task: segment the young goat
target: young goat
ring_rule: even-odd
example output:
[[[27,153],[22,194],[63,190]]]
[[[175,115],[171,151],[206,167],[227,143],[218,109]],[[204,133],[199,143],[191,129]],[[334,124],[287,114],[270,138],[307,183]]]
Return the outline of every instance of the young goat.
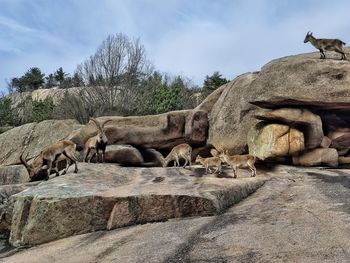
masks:
[[[179,159],[181,158],[185,159],[185,163],[183,167],[185,168],[188,163],[189,163],[190,166],[192,166],[191,160],[192,148],[191,146],[185,143],[177,145],[173,148],[166,158],[163,158],[163,167],[167,167],[168,163],[173,160],[174,160],[174,163],[175,167],[180,166]]]
[[[215,156],[214,157],[204,158],[199,155],[198,155],[196,159],[196,162],[198,162],[202,164],[206,169],[205,175],[206,174],[208,174],[208,170],[210,173],[211,171],[210,167],[216,167],[216,170],[213,172],[215,173],[219,172],[220,175],[221,171],[221,167],[222,168],[221,164],[222,162],[220,158]]]
[[[342,41],[338,39],[316,39],[312,34],[312,32],[308,32],[304,40],[304,43],[310,42],[313,46],[319,50],[321,55],[320,59],[325,59],[326,57],[324,52],[327,50],[332,51],[334,51],[341,54],[341,59],[345,61],[346,57],[345,53],[342,47],[346,44]]]
[[[227,163],[233,169],[234,177],[235,178],[237,178],[237,169],[240,168],[248,168],[250,169],[252,173],[251,175],[252,177],[256,176],[256,169],[254,165],[255,161],[256,161],[256,157],[251,155],[238,155],[230,156],[228,155],[228,151],[225,151],[219,155],[222,161]]]
[[[96,119],[92,118],[90,120],[94,122],[98,130],[98,134],[88,139],[85,144],[86,153],[85,158],[84,157],[85,162],[89,162],[93,158],[96,153],[97,157],[97,162],[99,162],[99,156],[100,150],[102,153],[101,160],[102,164],[104,162],[104,158],[106,147],[108,143],[108,139],[103,129],[105,124],[111,120],[104,121],[101,125]],[[90,157],[89,154],[92,152]],[[91,151],[93,150],[96,152]]]
[[[31,181],[41,180],[38,175],[41,170],[47,170],[46,176],[43,179],[48,181],[51,170],[54,164],[55,168],[54,169],[57,176],[59,176],[58,167],[57,169],[58,162],[67,158],[65,171],[62,174],[66,173],[69,167],[68,160],[72,161],[75,165],[74,173],[77,173],[78,171],[77,163],[78,161],[75,156],[76,144],[72,142],[67,140],[63,140],[48,146],[36,157],[30,165],[26,162],[28,161],[23,158],[23,152],[20,156],[20,160],[27,170],[29,174],[30,180]]]

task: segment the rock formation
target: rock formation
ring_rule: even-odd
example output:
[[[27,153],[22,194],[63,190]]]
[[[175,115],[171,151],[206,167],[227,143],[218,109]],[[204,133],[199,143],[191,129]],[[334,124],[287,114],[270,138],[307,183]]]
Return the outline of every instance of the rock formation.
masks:
[[[245,180],[234,180],[230,178],[215,178],[206,176],[198,179],[205,170],[193,171],[180,168],[137,168],[119,167],[113,164],[81,164],[79,173],[57,177],[30,189],[12,196],[13,208],[10,241],[14,246],[25,245],[35,245],[76,234],[100,230],[112,229],[133,224],[167,220],[171,218],[194,216],[206,216],[220,213],[261,186],[266,178],[250,178],[247,171]]]
[[[314,149],[310,151],[308,151],[298,156],[294,156],[293,159],[293,163],[294,165],[307,166],[317,166],[324,165],[333,167],[337,167],[338,165],[338,153],[336,149],[328,148],[317,148],[319,149]]]
[[[334,124],[350,125],[345,113],[350,107],[350,62],[333,59],[320,60],[317,53],[309,53],[300,55],[286,57],[274,60],[267,64],[258,72],[244,74],[227,84],[225,89],[209,113],[209,133],[208,142],[217,148],[226,147],[237,153],[242,152],[247,142],[246,136],[251,127],[258,122],[255,117],[257,110],[256,106],[269,109],[292,108],[305,109],[321,117],[323,130],[328,133],[334,129]],[[308,149],[316,146],[309,145],[308,135],[305,134]],[[316,128],[319,133],[315,145],[319,143],[320,129]],[[348,47],[346,52],[350,51]]]
[[[272,61],[263,67],[260,72],[246,73],[219,88],[194,109],[177,111],[151,116],[133,116],[129,117],[109,116],[99,117],[99,121],[112,120],[105,126],[109,144],[106,153],[106,161],[136,167],[131,168],[109,163],[101,164],[79,164],[81,171],[77,174],[70,173],[39,184],[26,184],[28,175],[23,167],[17,165],[22,151],[28,152],[30,157],[36,156],[46,146],[61,139],[70,139],[82,148],[86,140],[97,133],[95,125],[91,123],[81,125],[72,120],[49,121],[27,124],[8,131],[0,135],[0,184],[5,186],[0,186],[0,230],[7,233],[11,232],[11,243],[15,245],[33,245],[76,234],[186,216],[211,215],[218,213],[252,192],[263,183],[262,177],[241,179],[204,177],[196,169],[190,170],[166,168],[141,168],[136,166],[160,166],[164,154],[179,143],[189,143],[193,148],[193,156],[200,152],[209,155],[212,148],[227,149],[232,153],[249,152],[264,161],[283,161],[300,166],[325,165],[335,167],[341,164],[349,164],[350,132],[350,62],[332,59],[319,60],[317,52],[283,58]]]
[[[304,134],[298,130],[290,127],[288,125],[274,124],[269,124],[265,126],[263,122],[262,125],[258,125],[250,130],[248,135],[248,139],[249,153],[257,157],[262,160],[271,159],[278,157],[291,156],[297,154],[301,152],[305,149],[304,142]]]
[[[124,117],[112,116],[96,118],[100,121],[112,120],[105,125],[105,129],[109,144],[128,144],[139,147],[163,149],[170,149],[178,144],[186,142],[195,145],[204,145],[206,142],[206,138],[208,126],[208,120],[207,113],[203,111],[193,110],[183,110],[170,112],[158,115],[140,116]],[[87,139],[97,133],[95,126],[90,123],[74,133],[68,138],[79,145],[83,145]]]

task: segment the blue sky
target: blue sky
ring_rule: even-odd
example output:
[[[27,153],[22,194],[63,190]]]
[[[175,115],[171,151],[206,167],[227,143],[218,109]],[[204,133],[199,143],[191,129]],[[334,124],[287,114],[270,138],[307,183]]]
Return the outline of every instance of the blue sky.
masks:
[[[197,84],[202,84],[204,77],[218,70],[227,78],[231,79],[242,73],[259,70],[262,65],[275,58],[314,50],[311,45],[302,43],[307,30],[312,30],[317,37],[339,38],[350,44],[350,1],[346,0],[333,1],[313,0],[195,0],[43,0],[0,0],[0,90],[6,91],[5,79],[20,76],[31,67],[36,66],[48,75],[61,66],[67,73],[73,73],[77,65],[93,54],[100,43],[110,34],[123,33],[132,38],[140,38],[146,49],[148,57],[160,71],[189,77]]]

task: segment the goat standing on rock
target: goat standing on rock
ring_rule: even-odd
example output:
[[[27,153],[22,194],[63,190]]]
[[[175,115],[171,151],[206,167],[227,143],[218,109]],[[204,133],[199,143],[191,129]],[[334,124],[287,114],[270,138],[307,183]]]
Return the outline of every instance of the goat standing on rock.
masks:
[[[304,43],[310,42],[313,46],[319,50],[321,54],[321,59],[325,59],[326,57],[324,52],[327,50],[332,51],[334,51],[341,54],[342,55],[341,60],[346,60],[346,56],[344,50],[343,52],[343,47],[346,43],[338,39],[319,39],[315,38],[312,34],[312,32],[308,32],[304,40]]]
[[[43,178],[38,178],[37,175],[41,170],[47,169],[47,174],[44,180],[48,180],[51,173],[51,168],[52,170],[53,164],[57,177],[59,174],[57,166],[59,161],[66,159],[66,166],[65,170],[62,174],[66,173],[69,167],[68,160],[72,161],[75,165],[74,173],[77,173],[78,171],[77,163],[78,161],[75,156],[76,144],[68,140],[63,140],[48,146],[36,157],[30,165],[26,162],[28,161],[23,158],[23,152],[20,156],[20,160],[27,170],[29,174],[30,180],[31,181],[41,180]]]
[[[230,166],[232,167],[234,175],[234,178],[237,178],[237,169],[240,168],[248,168],[252,171],[251,177],[255,177],[256,175],[256,169],[254,165],[256,158],[255,156],[246,154],[247,155],[236,155],[232,156],[228,155],[228,151],[225,151],[219,155],[220,159],[224,162],[225,162]]]
[[[173,148],[166,158],[163,158],[163,167],[167,167],[168,163],[173,160],[174,160],[175,167],[180,166],[179,159],[181,158],[185,159],[185,163],[183,167],[185,168],[188,163],[192,166],[191,159],[192,151],[192,147],[189,145],[185,143],[177,145]]]
[[[221,164],[222,162],[220,158],[216,156],[207,158],[204,158],[199,155],[198,155],[196,159],[196,162],[198,162],[206,168],[206,170],[205,174],[208,174],[208,171],[211,172],[211,167],[216,167],[216,170],[213,172],[216,173],[218,172],[220,175],[222,168]]]
[[[96,160],[97,158],[97,162],[99,162],[99,154],[101,150],[102,152],[101,160],[102,164],[104,162],[104,158],[106,147],[108,143],[108,139],[103,129],[105,124],[111,120],[104,121],[101,125],[96,119],[92,118],[90,120],[94,122],[98,130],[98,134],[88,139],[86,143],[85,144],[86,153],[85,158],[84,157],[85,162],[89,162],[93,158],[95,154],[97,155]],[[90,154],[92,150],[96,150],[91,155]]]

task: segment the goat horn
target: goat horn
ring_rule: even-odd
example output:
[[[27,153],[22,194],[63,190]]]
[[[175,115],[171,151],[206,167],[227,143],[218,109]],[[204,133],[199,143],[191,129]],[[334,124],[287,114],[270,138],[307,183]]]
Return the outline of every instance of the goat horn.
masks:
[[[90,118],[90,120],[94,122],[96,126],[99,130],[102,134],[103,132],[103,131],[100,123],[94,118]]]
[[[110,119],[105,121],[104,121],[102,125],[102,128],[104,128],[104,125],[107,123],[113,121]]]
[[[23,160],[23,156],[24,152],[22,152],[20,156],[20,160],[23,165],[28,169],[28,165],[29,166],[25,159],[27,158],[24,158]],[[28,154],[27,155],[28,157]]]

